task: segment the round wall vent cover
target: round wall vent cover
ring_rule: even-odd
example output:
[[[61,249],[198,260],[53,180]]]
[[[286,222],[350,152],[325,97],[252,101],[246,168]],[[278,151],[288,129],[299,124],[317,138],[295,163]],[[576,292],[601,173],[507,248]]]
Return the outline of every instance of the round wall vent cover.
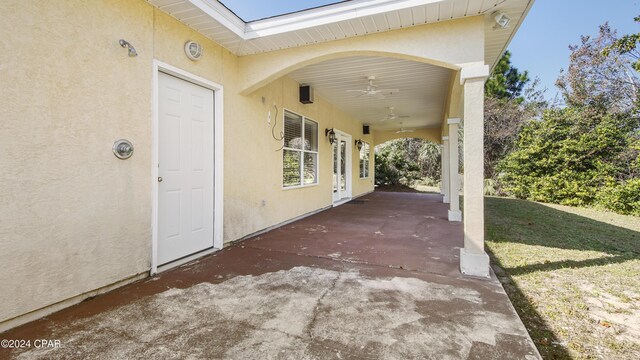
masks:
[[[188,58],[195,61],[200,59],[203,53],[203,51],[202,46],[198,43],[194,41],[189,41],[185,43],[185,52]]]

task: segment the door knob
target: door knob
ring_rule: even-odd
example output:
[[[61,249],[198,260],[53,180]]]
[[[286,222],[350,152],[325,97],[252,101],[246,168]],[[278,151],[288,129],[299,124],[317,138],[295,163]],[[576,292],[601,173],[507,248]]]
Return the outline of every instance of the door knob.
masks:
[[[162,182],[163,180],[163,178],[162,177],[158,177],[158,182]]]

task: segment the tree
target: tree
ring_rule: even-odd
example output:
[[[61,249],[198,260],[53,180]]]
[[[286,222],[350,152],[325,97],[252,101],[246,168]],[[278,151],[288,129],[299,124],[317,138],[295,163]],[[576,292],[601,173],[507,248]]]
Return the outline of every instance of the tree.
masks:
[[[600,204],[611,209],[611,203],[619,203],[614,210],[640,213],[640,207],[623,210],[625,206],[634,203],[640,205],[640,196],[638,180],[640,169],[637,152],[634,166],[628,163],[627,150],[638,147],[638,129],[640,125],[638,118],[622,113],[609,113],[588,107],[569,107],[562,109],[547,110],[541,120],[529,120],[524,126],[518,138],[516,150],[509,154],[498,166],[501,173],[500,180],[507,192],[517,197],[530,200],[582,206]]]
[[[511,52],[506,51],[494,68],[493,72],[485,84],[485,94],[489,97],[500,99],[505,99],[516,100],[518,103],[524,101],[522,94],[526,84],[530,81],[527,71],[521,72],[510,63]]]
[[[618,39],[608,46],[606,46],[602,52],[603,56],[608,57],[612,54],[617,54],[622,56],[626,56],[632,59],[632,66],[636,71],[640,72],[640,52],[638,52],[638,45],[640,42],[640,32],[635,34],[631,34],[625,35]],[[640,23],[640,15],[634,18],[634,22]]]
[[[581,44],[571,46],[570,64],[567,70],[561,73],[556,83],[562,93],[566,107],[546,110],[540,119],[525,120],[517,138],[515,150],[511,152],[498,164],[499,180],[506,192],[519,198],[537,201],[584,206],[599,206],[619,212],[640,215],[640,119],[637,115],[639,77],[636,71],[639,57],[636,48],[640,34],[631,35],[618,39],[607,23],[600,27],[597,37],[581,36]]]
[[[397,139],[376,147],[375,154],[375,183],[378,185],[404,185],[409,186],[421,177],[420,169],[416,161],[418,157],[418,147],[413,139]]]
[[[597,37],[581,36],[581,44],[569,46],[571,52],[568,70],[561,72],[556,84],[560,89],[567,106],[574,107],[582,107],[587,106],[611,112],[626,112],[635,107],[638,99],[638,90],[640,83],[637,72],[634,70],[629,56],[621,55],[621,51],[611,51],[611,49],[620,49],[616,44],[622,46],[624,54],[628,54],[628,40],[621,41],[616,38],[616,33],[606,24],[599,26],[599,32]],[[627,48],[622,45],[627,43]]]
[[[496,179],[496,165],[502,159],[513,149],[517,136],[526,120],[539,116],[546,103],[543,98],[543,91],[537,89],[538,79],[531,83],[527,71],[521,72],[516,68],[512,66],[510,59],[512,53],[506,52],[499,61],[485,86],[485,131],[484,144],[485,178]]]
[[[497,179],[496,165],[515,148],[515,143],[522,128],[526,122],[531,119],[540,117],[547,104],[543,97],[543,91],[537,88],[538,80],[536,80],[527,89],[524,94],[523,101],[519,102],[513,99],[501,99],[490,96],[485,96],[485,126],[484,147],[485,179]]]
[[[393,140],[381,145],[378,145],[375,150],[376,174],[376,184],[381,185],[410,185],[415,181],[421,179],[428,183],[435,185],[440,181],[441,173],[441,153],[440,146],[435,143],[421,139],[413,138],[405,138]]]

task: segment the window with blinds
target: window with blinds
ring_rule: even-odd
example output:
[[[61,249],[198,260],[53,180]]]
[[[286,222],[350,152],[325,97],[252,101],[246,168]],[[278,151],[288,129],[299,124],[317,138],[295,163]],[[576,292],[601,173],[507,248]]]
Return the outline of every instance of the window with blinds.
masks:
[[[359,167],[360,171],[360,178],[367,178],[369,177],[370,155],[370,146],[367,142],[363,142],[362,149],[361,147],[359,159],[360,157],[359,165],[361,166]]]
[[[318,183],[317,172],[318,174],[318,125],[316,122],[286,110],[284,114],[283,178],[283,187],[298,187],[308,185],[313,185]]]

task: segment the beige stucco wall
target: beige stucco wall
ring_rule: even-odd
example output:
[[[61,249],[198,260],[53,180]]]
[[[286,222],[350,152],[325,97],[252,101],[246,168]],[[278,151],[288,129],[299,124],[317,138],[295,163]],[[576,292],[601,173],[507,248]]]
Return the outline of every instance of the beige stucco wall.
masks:
[[[0,142],[0,265],[0,321],[13,317],[145,271],[149,268],[151,199],[150,182],[151,63],[153,54],[153,9],[141,1],[14,1],[0,2]],[[136,146],[136,154],[128,161],[117,160],[110,151],[113,141],[122,137],[130,138]],[[132,41],[141,55],[132,60],[118,44],[120,37]]]
[[[245,115],[233,118],[233,127],[229,122],[225,132],[226,142],[233,138],[242,143],[236,145],[234,150],[227,144],[225,158],[227,172],[225,178],[225,239],[236,239],[267,227],[332,204],[332,159],[331,146],[324,135],[324,128],[336,128],[352,135],[354,140],[360,138],[370,143],[374,142],[371,135],[362,135],[362,123],[354,120],[331,104],[316,96],[314,104],[303,105],[298,100],[298,84],[287,76],[277,80],[247,96],[238,98],[239,102],[233,112],[240,111],[240,107],[251,110]],[[282,151],[275,151],[281,148],[282,142],[273,139],[271,130],[267,125],[267,116],[269,109],[275,114],[272,106],[275,102],[279,110],[277,129],[275,133],[277,137],[282,129],[282,109],[286,109],[305,116],[319,123],[319,185],[295,189],[282,190]],[[358,154],[354,145],[352,154],[353,196],[373,190],[373,177],[363,180],[359,179]],[[247,134],[253,134],[252,138],[247,138]],[[243,164],[234,167],[230,164]],[[229,184],[232,180],[236,184]]]
[[[263,53],[241,57],[239,63],[241,71],[239,75],[240,88],[243,93],[248,93],[282,75],[308,65],[337,58],[351,56],[386,56],[422,62],[457,70],[469,64],[484,63],[484,35],[485,19],[484,15],[460,19],[371,34],[328,42],[323,42],[302,47],[289,48],[275,52]]]
[[[363,136],[361,124],[321,98],[311,105],[299,104],[297,84],[285,75],[246,96],[240,95],[237,79],[241,77],[237,57],[141,0],[75,0],[59,1],[37,0],[5,0],[0,3],[0,111],[0,265],[0,322],[150,270],[151,249],[152,63],[154,58],[223,85],[225,90],[224,109],[225,141],[224,238],[227,242],[331,204],[331,148],[322,131],[328,127],[334,127],[374,144],[372,136]],[[316,186],[293,190],[282,190],[282,154],[267,125],[267,113],[272,102],[320,122],[320,183]],[[353,196],[373,190],[373,171],[368,179],[358,179],[358,152],[353,150]],[[111,152],[113,141],[120,138],[131,139],[136,149],[133,157],[125,161],[116,159]],[[198,62],[189,61],[182,51],[186,40],[198,40],[204,47],[204,57]],[[140,54],[131,59],[117,41],[122,38],[131,42]],[[282,125],[281,110],[277,124]]]

